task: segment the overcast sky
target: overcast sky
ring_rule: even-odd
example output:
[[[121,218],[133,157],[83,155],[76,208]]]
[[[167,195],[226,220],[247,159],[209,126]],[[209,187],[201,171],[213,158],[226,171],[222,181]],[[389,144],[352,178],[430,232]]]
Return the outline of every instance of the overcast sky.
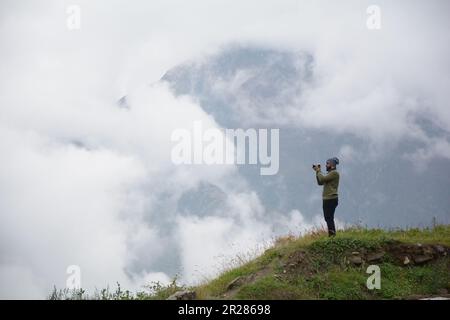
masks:
[[[447,138],[429,137],[411,123],[411,115],[424,115],[448,135],[450,131],[449,1],[269,1],[139,1],[2,1],[0,5],[0,226],[0,298],[44,298],[54,286],[65,287],[67,265],[81,266],[83,287],[100,288],[120,282],[124,287],[134,289],[151,280],[169,281],[171,277],[163,271],[132,267],[161,259],[176,241],[180,246],[181,279],[188,283],[200,280],[203,275],[213,275],[227,258],[242,252],[255,251],[274,235],[272,222],[264,219],[266,208],[233,166],[193,167],[174,167],[170,160],[170,135],[175,128],[190,127],[196,119],[211,127],[219,126],[192,98],[174,96],[164,83],[157,83],[167,70],[186,61],[203,59],[231,43],[259,45],[285,50],[312,52],[316,58],[317,88],[301,98],[302,108],[288,106],[267,124],[273,126],[292,121],[300,125],[352,133],[379,143],[409,137],[427,142],[430,147],[411,156],[423,161],[435,157],[450,158],[450,145]],[[196,185],[201,180],[221,186],[226,193],[226,215],[201,218],[178,215],[173,207],[160,208],[161,198],[169,198],[166,203],[175,203],[182,193]],[[318,220],[305,221],[299,209],[288,213],[289,219],[278,226],[282,232],[309,230]],[[381,9],[381,30],[367,29],[367,7],[374,4]],[[81,10],[80,30],[68,30],[68,5],[78,5]],[[162,234],[157,222],[168,213],[175,234]],[[117,99],[129,94],[134,108],[127,110],[116,107]]]

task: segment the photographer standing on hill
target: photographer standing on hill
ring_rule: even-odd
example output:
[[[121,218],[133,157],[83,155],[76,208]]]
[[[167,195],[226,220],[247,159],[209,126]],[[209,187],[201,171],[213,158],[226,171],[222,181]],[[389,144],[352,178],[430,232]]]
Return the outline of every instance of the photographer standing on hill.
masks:
[[[326,165],[326,169],[329,174],[324,175],[322,174],[320,164],[316,165],[313,165],[313,169],[316,173],[317,183],[324,186],[322,195],[323,201],[323,207],[324,217],[327,224],[329,237],[336,236],[336,232],[334,220],[334,216],[335,210],[338,204],[338,192],[339,180],[340,176],[336,169],[336,165],[339,164],[339,159],[335,157],[327,160]]]

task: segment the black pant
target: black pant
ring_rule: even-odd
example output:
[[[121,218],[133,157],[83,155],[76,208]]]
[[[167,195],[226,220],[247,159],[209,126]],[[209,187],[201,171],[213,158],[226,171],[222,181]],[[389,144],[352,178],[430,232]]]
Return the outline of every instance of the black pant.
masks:
[[[330,236],[334,236],[336,233],[335,225],[334,220],[334,216],[335,210],[338,204],[338,198],[334,198],[336,199],[323,200],[323,207],[324,217],[327,224],[329,237]]]

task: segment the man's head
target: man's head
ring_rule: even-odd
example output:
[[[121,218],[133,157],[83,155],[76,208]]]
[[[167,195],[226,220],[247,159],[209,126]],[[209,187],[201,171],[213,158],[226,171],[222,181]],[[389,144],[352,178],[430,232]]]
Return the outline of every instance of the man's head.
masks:
[[[339,159],[335,157],[334,158],[328,159],[326,162],[326,170],[328,171],[332,171],[330,170],[336,169],[336,165],[339,164]]]

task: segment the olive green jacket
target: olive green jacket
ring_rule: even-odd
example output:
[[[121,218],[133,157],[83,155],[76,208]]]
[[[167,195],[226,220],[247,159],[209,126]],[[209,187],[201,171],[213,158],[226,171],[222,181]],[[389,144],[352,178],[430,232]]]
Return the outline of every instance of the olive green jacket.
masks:
[[[321,171],[319,170],[316,171],[316,176],[318,184],[324,186],[323,190],[322,197],[325,200],[338,198],[338,192],[339,180],[340,176],[338,172],[334,169],[327,173],[329,174],[323,175]]]

